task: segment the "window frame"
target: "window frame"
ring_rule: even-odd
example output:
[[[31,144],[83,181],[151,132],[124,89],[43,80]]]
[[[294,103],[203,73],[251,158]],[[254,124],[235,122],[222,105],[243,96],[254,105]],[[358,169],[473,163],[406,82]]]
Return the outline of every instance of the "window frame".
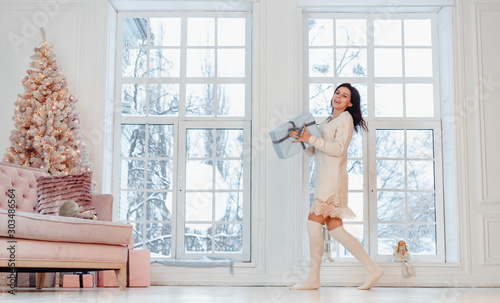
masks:
[[[146,223],[172,223],[171,256],[154,256],[155,259],[195,259],[205,255],[216,257],[226,257],[237,261],[250,262],[251,254],[250,242],[251,238],[251,192],[250,183],[251,179],[252,109],[252,11],[230,11],[226,12],[210,11],[125,11],[118,13],[117,17],[115,82],[114,87],[115,96],[113,143],[113,177],[112,189],[113,195],[118,203],[114,203],[114,213],[119,214],[120,193],[125,190],[120,188],[120,162],[122,158],[120,154],[121,126],[125,124],[141,124],[146,125],[163,124],[173,125],[174,129],[173,168],[172,179],[177,180],[184,178],[186,158],[186,137],[186,130],[192,128],[215,128],[228,129],[235,128],[242,129],[244,134],[243,147],[243,217],[242,224],[243,240],[241,252],[234,253],[230,252],[220,253],[213,251],[209,253],[198,253],[184,252],[184,228],[185,224],[184,209],[185,183],[173,182],[172,188],[164,191],[172,191],[172,221],[147,220],[145,216],[140,220],[117,220],[123,222],[131,222],[142,223],[143,237],[146,237]],[[185,110],[186,90],[186,84],[214,84],[214,90],[217,84],[234,84],[232,83],[245,85],[245,116],[218,116],[216,109],[213,116],[186,116]],[[149,101],[146,102],[146,113],[141,116],[131,116],[123,115],[121,111],[122,97],[122,84],[179,84],[179,111],[177,116],[150,116],[149,111]],[[181,18],[181,40],[179,46],[124,46],[122,41],[124,22],[125,18],[161,18]],[[157,77],[153,76],[137,77],[122,77],[122,62],[123,50],[128,48],[141,49],[180,49],[180,72],[179,77]],[[215,26],[214,46],[187,46],[187,18],[199,18],[197,17],[226,18],[245,18],[245,46],[217,46],[217,31]],[[214,49],[214,77],[186,77],[186,58],[187,50],[192,48]],[[218,77],[217,72],[217,50],[236,48],[245,50],[245,74],[241,77]],[[145,192],[145,201],[150,190],[146,186],[138,191]],[[144,178],[147,183],[147,167],[145,167]],[[146,132],[146,145],[150,133]],[[146,149],[144,160],[148,159]],[[146,215],[146,203],[144,203],[144,212]],[[213,101],[217,104],[217,98]]]
[[[376,148],[375,146],[377,129],[391,129],[398,130],[403,129],[407,130],[420,129],[433,129],[434,158],[429,158],[421,159],[426,161],[432,159],[434,162],[434,183],[436,224],[436,255],[420,255],[412,254],[412,261],[421,263],[426,262],[445,262],[444,227],[444,214],[442,152],[441,147],[442,143],[441,136],[441,122],[427,122],[426,126],[422,127],[421,121],[407,121],[403,122],[389,121],[371,121],[371,130],[368,134],[369,156],[368,167],[369,175],[368,179],[369,185],[369,201],[375,201],[369,205],[376,205],[378,192],[376,176],[377,166]],[[370,254],[376,261],[385,262],[392,262],[392,255],[382,255],[378,253],[378,227],[377,208],[369,209],[369,229],[376,232],[369,233],[370,243],[375,243],[370,248]],[[400,190],[383,190],[388,191],[413,192],[405,188]],[[405,213],[408,217],[408,206],[407,199],[405,199]],[[407,226],[412,223],[407,219],[403,224]],[[406,162],[406,146],[405,149],[405,157],[401,159]],[[382,221],[390,225],[391,221]],[[426,222],[418,222],[422,225]],[[409,235],[405,234],[406,239]],[[409,249],[411,253],[411,247]]]
[[[250,226],[249,222],[250,218],[250,175],[251,159],[248,154],[245,158],[245,151],[250,150],[250,121],[231,121],[227,122],[222,125],[217,121],[179,121],[179,146],[186,146],[186,131],[189,129],[211,128],[216,129],[242,129],[244,133],[243,152],[243,204],[243,220],[241,220],[243,231],[243,245],[241,253],[233,253],[229,252],[223,253],[216,253],[213,249],[211,253],[185,252],[184,249],[185,237],[177,237],[176,242],[176,253],[178,259],[196,259],[204,255],[215,257],[225,257],[240,261],[250,261]],[[178,192],[184,192],[184,194],[180,194],[177,199],[177,214],[178,222],[175,227],[185,226],[186,222],[185,217],[185,208],[182,207],[185,202],[186,184],[184,182],[178,183]],[[185,155],[179,155],[178,166],[178,177],[183,179],[186,174],[185,165],[180,165],[181,163],[185,164],[187,157]],[[212,224],[223,223],[233,223],[241,221],[221,221],[212,220]],[[207,224],[206,221],[189,221],[189,224],[198,224],[196,223]],[[217,192],[234,192],[239,190],[217,190]],[[212,232],[212,243],[214,243],[215,235],[213,229]],[[213,159],[218,159],[214,154]],[[214,187],[211,191],[215,193]],[[198,190],[189,190],[195,192]]]
[[[304,110],[309,112],[309,88],[310,84],[330,83],[337,84],[348,82],[354,85],[361,84],[366,85],[368,115],[364,117],[369,127],[369,133],[363,133],[363,141],[364,205],[363,211],[364,221],[364,247],[377,262],[392,262],[392,255],[378,255],[377,211],[376,160],[375,154],[376,150],[375,141],[376,129],[434,129],[434,164],[436,216],[436,255],[412,255],[412,261],[417,262],[445,262],[445,249],[444,202],[443,175],[441,109],[439,49],[438,32],[438,14],[433,12],[412,12],[404,13],[364,12],[360,13],[344,12],[315,11],[303,11],[302,19],[303,81]],[[362,19],[367,20],[367,40],[365,46],[351,46],[355,48],[362,48],[367,50],[367,77],[339,77],[334,73],[333,77],[309,77],[309,50],[316,48],[309,46],[309,19]],[[426,48],[432,48],[432,77],[405,77],[404,67],[405,61],[405,45],[389,47],[381,45],[381,48],[400,48],[402,52],[402,77],[374,77],[374,50],[378,47],[374,45],[373,36],[369,34],[373,27],[373,20],[386,20],[395,19],[431,19],[432,44]],[[434,116],[429,118],[409,117],[383,117],[375,117],[375,98],[374,94],[375,84],[394,83],[403,84],[403,95],[406,83],[422,83],[433,83],[434,109]],[[303,199],[309,202],[309,158],[304,155],[303,170]],[[307,256],[308,246],[305,238],[301,245],[303,256]],[[302,217],[307,216],[309,209],[308,205],[301,208]],[[333,49],[335,57],[336,42],[331,46],[318,46],[317,48]],[[403,113],[405,113],[405,102],[403,102]],[[346,261],[346,258],[341,258],[337,261]],[[346,220],[345,225],[353,224]],[[349,190],[349,194],[358,190]],[[359,158],[348,158],[353,161]],[[403,39],[405,31],[401,32]],[[404,224],[410,224],[407,219]],[[321,116],[318,122],[325,117]]]

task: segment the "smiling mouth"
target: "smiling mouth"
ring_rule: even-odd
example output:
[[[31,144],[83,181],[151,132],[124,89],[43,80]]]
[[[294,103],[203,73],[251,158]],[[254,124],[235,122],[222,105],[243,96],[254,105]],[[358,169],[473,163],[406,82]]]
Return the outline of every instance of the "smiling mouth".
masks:
[[[336,100],[334,100],[335,103],[340,104],[340,102]]]

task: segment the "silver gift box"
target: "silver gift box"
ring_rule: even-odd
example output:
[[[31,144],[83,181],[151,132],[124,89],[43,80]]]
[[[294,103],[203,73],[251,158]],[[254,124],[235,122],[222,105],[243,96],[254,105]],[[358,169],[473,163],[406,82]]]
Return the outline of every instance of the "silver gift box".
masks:
[[[299,137],[304,130],[304,124],[311,134],[320,138],[322,137],[318,127],[311,113],[305,113],[281,125],[269,132],[275,151],[280,159],[286,159],[297,153],[298,153],[310,146],[308,143],[300,142],[293,143],[296,139],[288,135],[291,130],[299,130]]]

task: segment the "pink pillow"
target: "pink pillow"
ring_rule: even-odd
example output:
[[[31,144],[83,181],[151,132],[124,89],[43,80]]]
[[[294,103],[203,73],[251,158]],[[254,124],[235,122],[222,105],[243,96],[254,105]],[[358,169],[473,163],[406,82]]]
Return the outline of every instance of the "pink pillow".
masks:
[[[95,208],[91,205],[92,194],[91,196],[92,178],[92,172],[86,172],[84,173],[71,175],[57,176],[41,176],[37,178],[37,189],[38,201],[37,210],[40,214],[51,215],[58,215],[59,208],[65,201],[70,200],[75,201],[79,206],[79,212],[91,216],[96,214]]]

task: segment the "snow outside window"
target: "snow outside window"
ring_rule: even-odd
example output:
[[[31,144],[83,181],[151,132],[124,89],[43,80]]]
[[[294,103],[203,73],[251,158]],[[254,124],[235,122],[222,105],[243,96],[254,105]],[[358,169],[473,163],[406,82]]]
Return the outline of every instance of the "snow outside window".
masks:
[[[352,220],[344,220],[345,228],[361,242],[374,258],[380,261],[391,261],[393,248],[399,239],[406,241],[415,261],[432,262],[444,262],[444,236],[442,168],[438,49],[437,44],[437,19],[435,14],[357,14],[305,13],[303,22],[305,82],[304,89],[309,111],[315,116],[318,123],[331,114],[331,100],[336,86],[349,81],[359,90],[362,100],[362,111],[369,128],[369,133],[355,133],[348,151],[349,205],[358,216]],[[309,199],[312,204],[314,189],[314,161],[306,157],[309,186]],[[352,257],[342,246],[336,243],[335,256],[340,259]]]
[[[250,152],[250,145],[251,109],[250,105],[251,79],[250,13],[241,12],[213,13],[203,12],[119,12],[117,75],[116,93],[120,101],[116,111],[114,179],[114,192],[119,202],[119,220],[133,225],[134,246],[151,250],[152,258],[195,259],[205,255],[231,258],[242,261],[250,261]]]

